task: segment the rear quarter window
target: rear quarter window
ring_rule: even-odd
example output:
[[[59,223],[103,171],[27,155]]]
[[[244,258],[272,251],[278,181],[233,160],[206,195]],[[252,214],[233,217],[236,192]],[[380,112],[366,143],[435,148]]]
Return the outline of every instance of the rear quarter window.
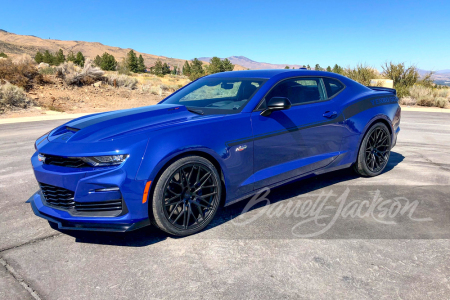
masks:
[[[323,78],[323,80],[327,94],[328,98],[330,98],[334,96],[344,89],[344,85],[340,82],[337,80],[329,78]]]

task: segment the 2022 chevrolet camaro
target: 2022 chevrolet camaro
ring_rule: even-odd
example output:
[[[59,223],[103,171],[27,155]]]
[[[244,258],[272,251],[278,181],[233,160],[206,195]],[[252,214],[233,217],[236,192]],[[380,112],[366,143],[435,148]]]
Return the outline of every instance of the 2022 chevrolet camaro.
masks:
[[[227,205],[248,197],[264,187],[273,187],[295,179],[351,167],[362,176],[375,176],[381,173],[386,165],[400,129],[400,110],[395,90],[384,88],[369,88],[340,75],[326,72],[305,70],[259,70],[225,72],[203,77],[182,88],[163,100],[157,105],[90,115],[73,120],[40,137],[35,144],[36,151],[31,160],[35,175],[41,189],[32,198],[31,204],[35,214],[57,224],[60,229],[128,231],[152,224],[173,235],[184,236],[198,232],[207,226],[221,205]]]

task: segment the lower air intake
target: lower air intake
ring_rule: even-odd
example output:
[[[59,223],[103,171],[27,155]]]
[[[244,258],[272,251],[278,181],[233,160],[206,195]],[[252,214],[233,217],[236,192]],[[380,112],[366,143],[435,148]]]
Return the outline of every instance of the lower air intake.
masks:
[[[63,188],[50,185],[42,183],[39,183],[45,201],[47,205],[53,207],[64,210],[80,212],[107,212],[122,211],[123,202],[122,199],[118,199],[114,200],[98,202],[78,202],[74,201],[74,192],[70,190]]]

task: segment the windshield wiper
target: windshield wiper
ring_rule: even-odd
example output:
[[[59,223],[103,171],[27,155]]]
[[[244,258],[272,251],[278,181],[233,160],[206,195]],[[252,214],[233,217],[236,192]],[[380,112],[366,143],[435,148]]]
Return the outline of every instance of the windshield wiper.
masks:
[[[196,109],[187,108],[187,110],[193,113],[200,114],[198,115],[203,115],[204,113],[202,110]]]

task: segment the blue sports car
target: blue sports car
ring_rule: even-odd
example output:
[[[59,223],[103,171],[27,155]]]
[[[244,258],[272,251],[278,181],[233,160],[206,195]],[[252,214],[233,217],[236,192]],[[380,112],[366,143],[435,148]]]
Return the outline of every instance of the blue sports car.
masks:
[[[128,231],[152,224],[172,235],[183,236],[195,233],[205,228],[222,205],[229,205],[250,196],[264,187],[273,187],[299,178],[350,167],[363,176],[377,176],[385,168],[399,131],[401,109],[394,89],[364,86],[343,76],[328,72],[304,70],[257,70],[225,72],[203,77],[178,90],[157,105],[90,115],[73,120],[40,137],[35,144],[36,151],[31,160],[35,175],[41,189],[32,198],[31,204],[35,214],[57,224],[59,229],[115,231]]]

